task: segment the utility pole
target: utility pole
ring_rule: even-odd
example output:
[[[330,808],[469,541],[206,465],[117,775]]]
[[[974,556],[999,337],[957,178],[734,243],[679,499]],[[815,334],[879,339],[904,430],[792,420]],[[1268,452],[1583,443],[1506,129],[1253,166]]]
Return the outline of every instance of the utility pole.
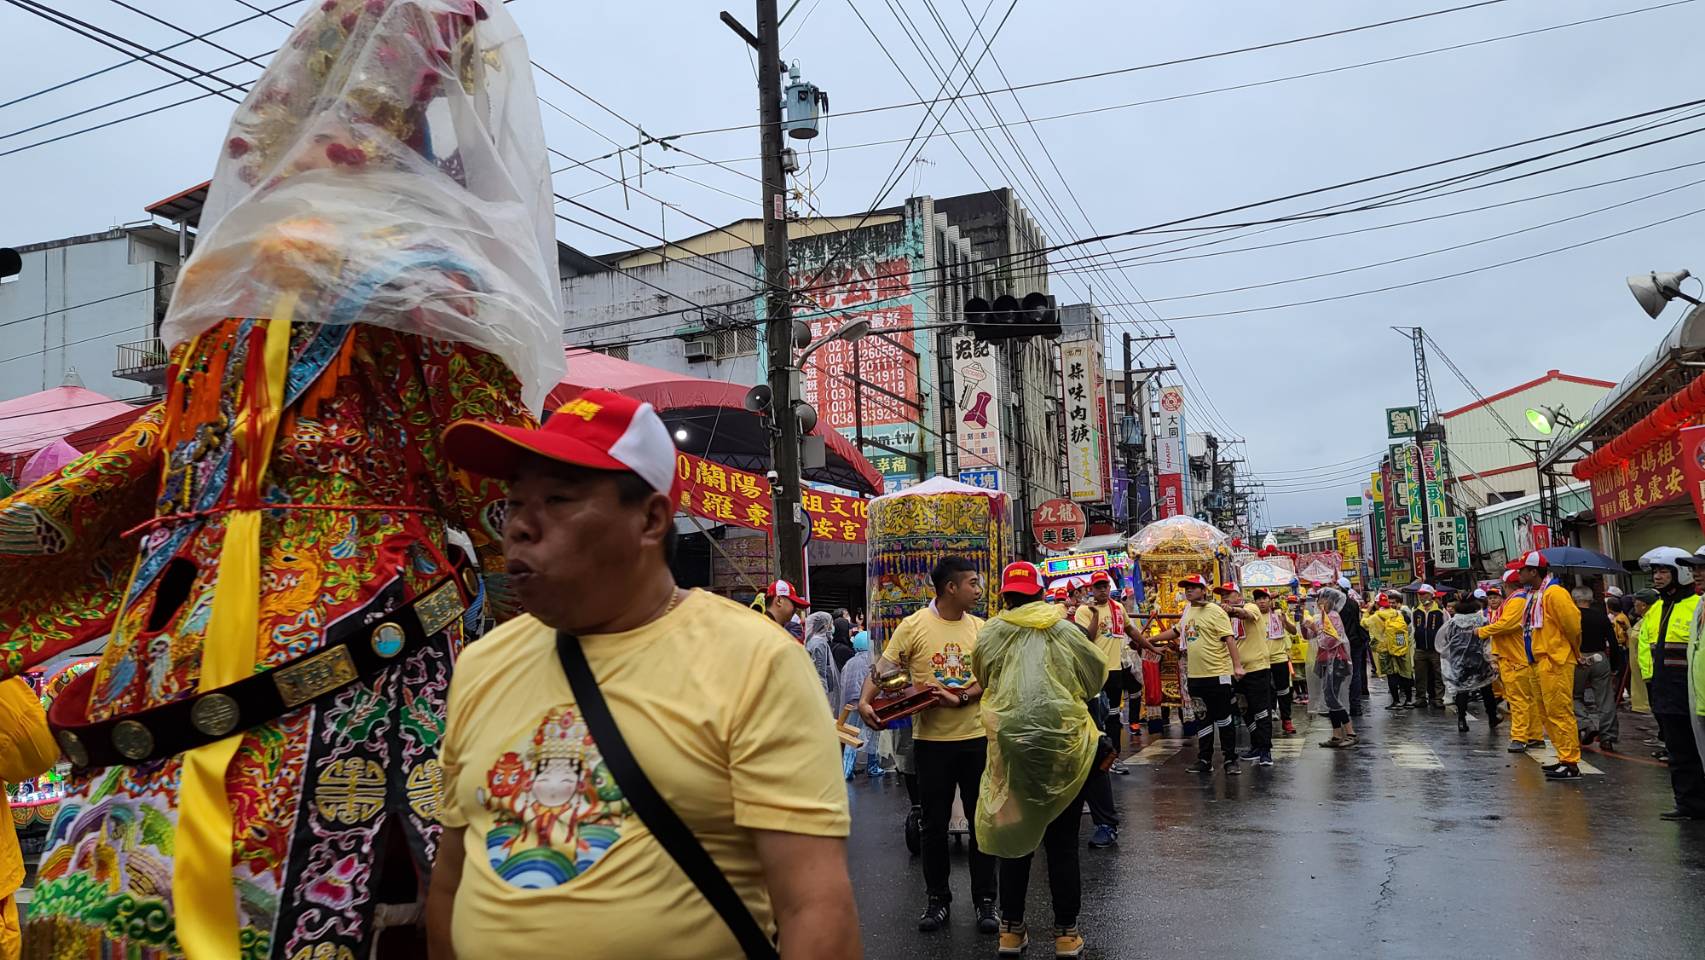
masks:
[[[762,198],[766,351],[768,380],[771,391],[770,420],[772,464],[773,530],[777,576],[801,587],[804,572],[799,425],[795,411],[798,372],[793,363],[794,322],[792,318],[783,160],[781,61],[776,0],[756,0],[757,28],[756,37],[725,11],[720,19],[757,50],[760,106],[760,152],[762,167]]]
[[[1153,374],[1177,369],[1172,365],[1160,365],[1134,369],[1133,343],[1173,339],[1170,335],[1134,338],[1128,331],[1122,334],[1124,380],[1123,384],[1127,422],[1122,422],[1119,427],[1119,441],[1123,448],[1127,478],[1127,533],[1134,533],[1142,521],[1139,512],[1140,495],[1139,484],[1146,488],[1149,482],[1143,462],[1147,441],[1139,442],[1139,434],[1144,437],[1150,432],[1144,421],[1148,415],[1145,390],[1144,401],[1139,412],[1135,377],[1139,373],[1144,374],[1144,385]]]

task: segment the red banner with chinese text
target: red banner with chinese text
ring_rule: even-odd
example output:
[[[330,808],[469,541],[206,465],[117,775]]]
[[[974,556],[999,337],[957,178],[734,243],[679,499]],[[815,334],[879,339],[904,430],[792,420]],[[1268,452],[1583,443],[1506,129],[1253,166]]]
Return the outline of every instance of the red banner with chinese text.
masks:
[[[677,473],[680,483],[677,506],[680,510],[718,522],[731,524],[768,533],[772,527],[773,504],[770,485],[765,477],[684,453],[677,452]],[[811,540],[861,543],[866,541],[867,501],[860,498],[806,488],[801,493],[802,504],[810,519]]]
[[[1593,507],[1598,523],[1606,523],[1632,515],[1648,508],[1676,502],[1688,496],[1681,454],[1682,441],[1678,435],[1673,435],[1636,453],[1626,461],[1590,477]]]
[[[1705,530],[1705,426],[1691,426],[1678,431],[1679,457],[1688,489],[1701,527]]]

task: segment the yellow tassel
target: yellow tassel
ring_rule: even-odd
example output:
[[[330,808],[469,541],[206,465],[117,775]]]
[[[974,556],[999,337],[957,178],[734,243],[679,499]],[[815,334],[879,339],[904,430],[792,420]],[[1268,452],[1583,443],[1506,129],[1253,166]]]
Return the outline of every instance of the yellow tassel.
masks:
[[[226,771],[244,735],[239,733],[185,753],[181,777],[172,882],[176,936],[187,960],[223,960],[240,955],[237,895],[232,878],[233,818],[226,787]],[[231,684],[254,673],[259,637],[260,511],[251,509],[228,512],[210,620],[205,631],[198,690],[205,691]],[[297,298],[294,294],[283,297],[265,331],[263,380],[230,434],[235,444],[253,443],[237,461],[241,475],[232,483],[239,502],[258,488],[267,468],[281,413],[292,317]]]

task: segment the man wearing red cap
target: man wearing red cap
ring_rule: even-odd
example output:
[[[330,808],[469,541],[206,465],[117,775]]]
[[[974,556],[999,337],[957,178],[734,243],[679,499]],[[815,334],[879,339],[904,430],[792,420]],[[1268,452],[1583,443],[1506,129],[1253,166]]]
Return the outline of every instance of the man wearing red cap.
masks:
[[[1522,624],[1528,598],[1519,581],[1518,572],[1511,570],[1503,576],[1506,595],[1492,622],[1476,631],[1479,636],[1490,641],[1492,657],[1498,669],[1503,695],[1509,708],[1510,734],[1509,752],[1518,753],[1544,745],[1543,721],[1538,714],[1534,672],[1527,659],[1522,641]]]
[[[971,662],[974,674],[985,687],[984,718],[989,734],[990,762],[975,823],[980,843],[1000,856],[1001,923],[998,953],[1003,956],[1022,955],[1030,939],[1024,919],[1032,859],[1038,845],[1046,851],[1048,883],[1054,912],[1054,956],[1081,957],[1085,942],[1076,925],[1082,898],[1077,840],[1086,794],[1109,777],[1094,764],[1100,738],[1088,706],[1101,688],[1104,660],[1101,650],[1065,619],[1059,606],[1041,603],[1040,573],[1033,564],[1018,561],[1004,568],[1001,586],[1003,610],[983,627]]]
[[[776,936],[782,958],[854,958],[862,955],[844,850],[850,822],[834,732],[818,679],[803,649],[741,607],[705,592],[678,589],[668,566],[674,543],[675,449],[652,406],[596,389],[571,400],[537,430],[460,420],[443,437],[448,458],[463,470],[508,480],[503,536],[507,571],[527,612],[466,649],[454,674],[441,750],[443,785],[438,817],[444,826],[427,907],[433,958],[561,956],[564,950],[599,957],[691,958],[745,956],[748,944]],[[696,856],[712,862],[691,879],[678,863]],[[731,895],[720,909],[706,895],[719,887]]]
[[[1208,585],[1199,575],[1180,580],[1188,605],[1177,625],[1153,638],[1156,643],[1183,641],[1190,697],[1202,703],[1206,717],[1197,733],[1197,759],[1189,769],[1197,773],[1212,773],[1212,755],[1216,732],[1220,735],[1225,773],[1232,776],[1241,773],[1232,732],[1233,684],[1245,674],[1233,637],[1231,621],[1223,607],[1208,601]]]
[[[791,583],[785,580],[775,580],[766,590],[766,615],[790,632],[795,615],[801,610],[809,611],[811,604]]]
[[[1579,734],[1573,709],[1574,672],[1580,661],[1581,612],[1571,595],[1550,573],[1548,560],[1537,550],[1524,556],[1519,574],[1529,596],[1521,617],[1521,633],[1524,657],[1533,670],[1537,706],[1545,731],[1556,750],[1558,762],[1545,768],[1548,781],[1573,781],[1581,779]]]

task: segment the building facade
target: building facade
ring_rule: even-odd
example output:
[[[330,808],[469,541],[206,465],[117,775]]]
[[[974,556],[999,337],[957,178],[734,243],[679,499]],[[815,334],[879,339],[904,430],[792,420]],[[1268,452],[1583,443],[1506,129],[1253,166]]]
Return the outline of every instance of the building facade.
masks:
[[[1463,507],[1477,507],[1538,493],[1539,485],[1536,469],[1537,445],[1547,440],[1531,426],[1525,411],[1545,407],[1582,417],[1615,383],[1550,370],[1546,374],[1440,415],[1454,483],[1450,495]],[[1512,440],[1506,424],[1520,437],[1532,442],[1525,446]]]
[[[63,385],[81,386],[112,399],[144,399],[160,392],[166,360],[156,338],[180,266],[178,234],[154,224],[141,224],[17,247],[22,263],[20,273],[0,283],[0,401]]]

